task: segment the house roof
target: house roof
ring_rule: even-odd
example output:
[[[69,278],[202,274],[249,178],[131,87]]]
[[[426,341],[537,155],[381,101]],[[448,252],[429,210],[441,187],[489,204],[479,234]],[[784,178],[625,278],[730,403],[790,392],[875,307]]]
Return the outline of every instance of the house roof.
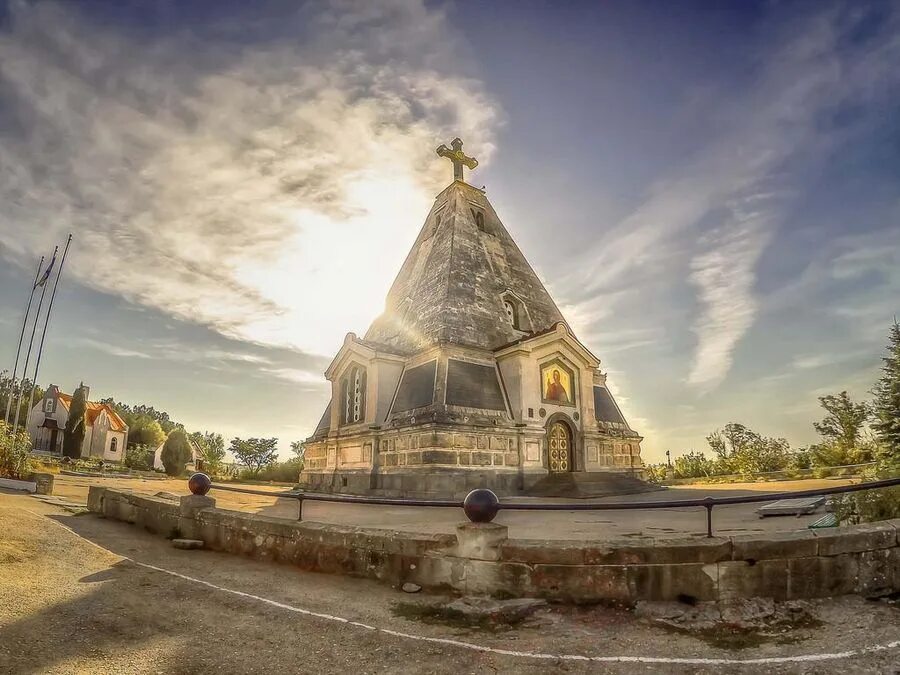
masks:
[[[89,401],[85,401],[85,417],[87,426],[92,426],[101,413],[105,411],[110,421],[110,428],[115,431],[125,432],[128,428],[124,421],[112,407],[108,404]],[[70,408],[73,396],[59,392],[58,399],[68,412]]]

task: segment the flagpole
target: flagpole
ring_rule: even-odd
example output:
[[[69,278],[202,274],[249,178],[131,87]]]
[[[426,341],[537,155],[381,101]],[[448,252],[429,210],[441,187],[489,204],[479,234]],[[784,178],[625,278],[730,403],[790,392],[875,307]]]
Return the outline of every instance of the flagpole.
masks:
[[[3,421],[8,423],[13,396],[13,390],[15,386],[16,393],[19,388],[16,376],[21,349],[22,344],[30,310],[33,300],[34,293],[40,273],[45,257],[41,256],[32,286],[20,335],[16,352],[14,369],[13,369],[5,414]]]
[[[32,403],[38,386],[37,381],[43,348],[58,284],[61,276],[69,247],[73,237],[70,232],[67,240],[54,283],[49,302],[45,321],[37,354],[32,382],[32,390],[30,400]],[[25,424],[27,429],[29,424],[33,405],[29,404],[26,415],[26,420]]]
[[[46,283],[43,283],[36,314],[33,324],[27,351],[25,363],[23,371],[23,385],[27,372],[37,325],[40,315],[44,297],[46,292]],[[18,427],[18,423],[20,415],[22,395],[22,386],[18,386],[18,396],[14,419],[13,430],[16,434]],[[59,251],[57,245],[54,250],[54,254],[51,260],[55,260],[56,253]]]

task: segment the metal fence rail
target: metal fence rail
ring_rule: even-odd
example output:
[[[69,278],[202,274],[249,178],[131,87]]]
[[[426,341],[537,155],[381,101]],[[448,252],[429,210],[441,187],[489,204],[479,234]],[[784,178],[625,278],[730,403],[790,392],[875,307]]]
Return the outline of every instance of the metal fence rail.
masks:
[[[862,491],[900,486],[900,477],[849,485],[806,490],[728,497],[708,497],[697,499],[667,500],[624,503],[600,503],[588,502],[542,503],[502,502],[488,489],[473,490],[464,501],[386,498],[315,493],[307,493],[297,490],[273,492],[208,483],[211,489],[270,497],[296,499],[298,503],[298,520],[302,520],[303,501],[313,501],[354,504],[423,507],[462,508],[470,521],[489,522],[501,510],[538,511],[589,511],[644,510],[701,507],[706,509],[708,538],[713,536],[712,513],[714,507],[850,493]]]

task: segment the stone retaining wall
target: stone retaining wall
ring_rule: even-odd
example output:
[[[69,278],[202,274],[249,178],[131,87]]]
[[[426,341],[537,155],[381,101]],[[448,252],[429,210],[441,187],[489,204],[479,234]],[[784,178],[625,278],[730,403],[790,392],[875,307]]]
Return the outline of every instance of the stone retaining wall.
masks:
[[[639,600],[728,600],[738,598],[763,597],[786,600],[847,594],[878,595],[900,590],[900,519],[875,524],[745,537],[579,541],[509,540],[502,524],[460,524],[456,535],[432,535],[303,522],[214,508],[214,500],[204,497],[183,497],[178,501],[91,486],[88,509],[106,517],[131,522],[158,534],[203,539],[207,548],[292,564],[307,570],[371,578],[396,585],[410,580],[425,587],[474,594],[533,596],[570,602],[612,601],[630,605]]]

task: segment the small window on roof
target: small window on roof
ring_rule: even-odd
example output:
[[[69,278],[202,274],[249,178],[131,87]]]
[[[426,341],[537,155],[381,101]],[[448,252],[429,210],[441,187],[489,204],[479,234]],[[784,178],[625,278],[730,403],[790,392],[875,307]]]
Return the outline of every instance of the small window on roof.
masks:
[[[516,295],[508,291],[501,295],[501,299],[506,318],[510,325],[517,330],[528,332],[530,325],[526,311],[523,303]]]
[[[508,300],[504,300],[504,307],[508,320],[513,327],[518,327],[517,314],[516,309],[512,302]]]
[[[477,227],[480,231],[485,231],[484,214],[480,211],[472,209],[473,216]]]

